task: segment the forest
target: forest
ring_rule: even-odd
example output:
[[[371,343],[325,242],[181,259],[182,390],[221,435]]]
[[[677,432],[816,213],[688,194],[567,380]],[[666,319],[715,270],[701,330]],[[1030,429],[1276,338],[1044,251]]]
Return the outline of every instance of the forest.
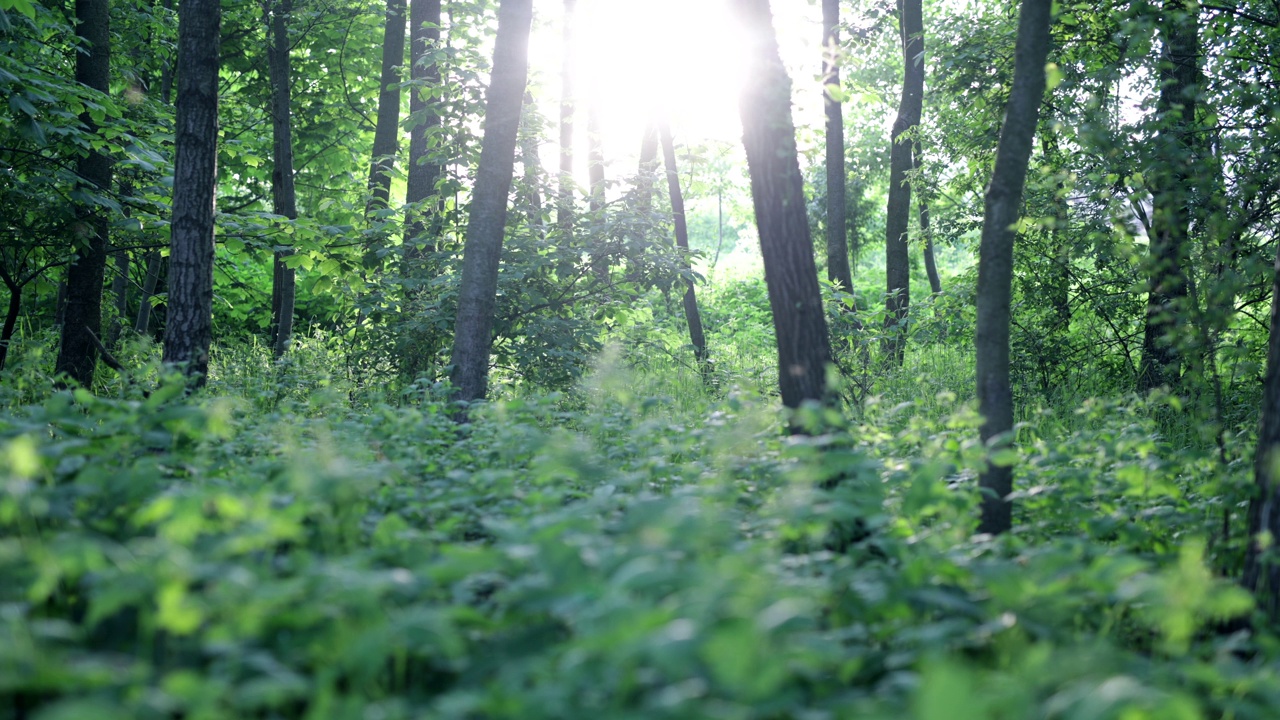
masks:
[[[1276,0],[181,0],[0,0],[0,720],[832,719],[997,720],[1273,720],[1280,716],[1280,319],[1280,5]]]

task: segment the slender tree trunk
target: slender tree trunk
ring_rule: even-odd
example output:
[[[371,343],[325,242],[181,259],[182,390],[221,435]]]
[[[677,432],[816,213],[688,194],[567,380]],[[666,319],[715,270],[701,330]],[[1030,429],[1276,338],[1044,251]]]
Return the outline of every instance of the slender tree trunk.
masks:
[[[107,215],[83,205],[76,208],[76,254],[67,272],[67,290],[60,350],[55,365],[55,373],[64,373],[81,386],[91,385],[98,356],[97,346],[93,339],[101,333],[102,299],[109,225]],[[77,0],[75,4],[77,20],[76,32],[84,45],[84,51],[76,53],[75,70],[76,81],[91,89],[104,93],[109,92],[110,68],[109,0]],[[91,151],[76,161],[76,171],[81,187],[91,193],[108,193],[111,187],[112,163],[109,157],[97,151]],[[80,118],[91,133],[96,133],[97,125],[86,111]]]
[[[117,250],[113,253],[114,267],[111,284],[113,300],[115,304],[115,313],[108,330],[107,347],[114,347],[118,342],[123,330],[127,324],[128,308],[128,295],[130,267],[131,263],[128,250]]]
[[[367,215],[389,206],[391,177],[399,147],[400,71],[405,55],[405,26],[406,0],[387,0],[379,99],[369,181],[368,185],[370,194],[367,210]]]
[[[655,174],[657,170],[660,135],[658,124],[651,123],[646,125],[642,139],[637,177],[638,207],[641,212],[648,213],[652,211],[653,187]]]
[[[442,119],[434,99],[430,101],[422,94],[428,89],[436,90],[441,84],[440,68],[431,55],[440,42],[440,28],[442,21],[441,0],[409,0],[411,78],[426,87],[414,87],[410,95],[410,115],[413,119],[410,131],[409,164],[407,175],[406,202],[409,206],[405,240],[407,256],[412,260],[435,251],[438,214],[438,203],[433,203],[429,208],[420,206],[423,202],[436,195],[436,185],[442,173],[441,164],[432,157],[430,146],[431,137],[438,134],[442,126]],[[432,230],[427,238],[422,237],[428,229],[423,217],[429,214],[432,220]]]
[[[919,124],[922,110],[924,75],[924,44],[921,0],[898,0],[904,67],[904,79],[898,114],[892,129],[889,190],[886,219],[886,272],[887,282],[885,355],[888,362],[896,366],[903,363],[906,341],[906,328],[910,299],[910,267],[908,241],[908,228],[912,190],[906,177],[912,166],[912,134]]]
[[[1018,219],[1029,161],[1045,86],[1045,64],[1050,42],[1051,0],[1022,0],[1016,45],[1014,82],[1000,135],[992,178],[986,192],[978,275],[976,344],[978,408],[984,419],[979,434],[986,445],[994,447],[1011,440],[1013,409],[1009,362],[1010,308],[1015,234],[1012,227]],[[983,492],[979,532],[997,534],[1011,529],[1011,511],[1012,467],[992,464],[981,474],[979,482]]]
[[[274,157],[272,177],[273,213],[293,220],[297,218],[296,195],[294,176],[291,120],[291,67],[288,22],[292,9],[292,0],[268,0],[269,45],[268,56],[273,124],[273,147]],[[277,247],[273,254],[273,272],[272,343],[276,357],[283,356],[288,349],[291,340],[296,293],[296,271],[285,263],[285,258],[293,254],[293,248]]]
[[[563,234],[572,234],[574,222],[574,182],[573,178],[574,150],[573,146],[575,99],[573,73],[575,62],[573,50],[574,33],[573,28],[576,11],[576,0],[564,0],[564,12],[562,32],[562,91],[559,126],[560,135],[559,142],[560,149],[559,182],[557,206],[557,224]]]
[[[1266,533],[1272,538],[1280,538],[1280,248],[1278,248],[1273,271],[1273,287],[1267,364],[1263,390],[1259,437],[1254,459],[1254,472],[1256,491],[1250,500],[1248,516],[1249,522],[1248,536],[1250,540],[1247,550],[1243,584],[1256,594],[1259,606],[1273,618],[1280,614],[1280,563],[1276,557],[1276,543],[1262,541]]]
[[[791,115],[791,82],[780,59],[768,0],[734,0],[733,5],[742,17],[752,43],[747,77],[753,78],[742,95],[740,111],[753,200],[777,342],[780,394],[785,407],[797,408],[806,400],[824,402],[826,393],[825,373],[832,356],[815,264]]]
[[[527,195],[528,217],[531,229],[540,239],[545,239],[546,232],[543,223],[543,213],[541,188],[541,166],[539,158],[539,132],[536,120],[536,109],[532,92],[525,92],[522,120],[522,129],[520,137],[520,158],[523,169]]]
[[[7,361],[7,357],[21,309],[23,285],[14,282],[6,275],[4,283],[9,293],[8,305],[3,327],[0,331],[0,371],[4,370]]]
[[[605,205],[605,164],[599,120],[598,110],[593,103],[588,108],[588,123],[587,127],[588,143],[588,165],[590,189],[589,208],[593,213],[600,211]]]
[[[941,293],[942,289],[936,261],[932,234],[930,227],[930,212],[927,198],[922,188],[916,195],[916,200],[920,230],[921,235],[925,241],[923,254],[926,272],[932,294],[936,295]],[[913,169],[917,172],[916,177],[919,178],[922,171],[922,163],[919,142],[916,142],[913,154]]]
[[[692,273],[692,269],[687,260],[690,249],[683,197],[680,186],[673,140],[669,125],[664,122],[660,128],[661,141],[670,199],[672,209],[677,245],[685,255],[685,269]],[[700,368],[705,368],[709,358],[693,280],[689,278],[683,298],[683,307],[695,356]]]
[[[182,364],[183,370],[201,386],[207,379],[212,328],[212,313],[214,246],[214,221],[217,149],[220,0],[179,0],[178,80],[175,134],[174,189],[171,228],[169,293],[163,360],[166,364]]]
[[[1178,316],[1185,308],[1189,288],[1186,267],[1189,242],[1191,188],[1198,172],[1195,133],[1196,96],[1199,71],[1199,42],[1196,9],[1189,10],[1184,0],[1165,0],[1160,28],[1162,44],[1159,93],[1156,109],[1160,128],[1155,144],[1157,155],[1151,180],[1154,190],[1149,262],[1149,290],[1138,389],[1145,391],[1163,385],[1178,386],[1181,364],[1177,345]]]
[[[826,248],[828,281],[839,285],[844,292],[852,292],[852,278],[849,258],[843,119],[841,101],[829,90],[824,93],[826,125],[825,147],[827,196],[826,201]],[[824,53],[823,58],[823,85],[839,91],[840,79],[838,60],[840,55],[839,36],[839,0],[823,0]]]
[[[155,295],[161,272],[162,257],[159,250],[151,250],[147,255],[146,269],[139,310],[135,320],[134,331],[139,334],[144,335],[149,334],[150,321],[152,310],[151,298]]]
[[[509,194],[514,170],[515,150],[527,77],[529,35],[532,19],[532,0],[501,0],[491,77],[486,97],[481,155],[470,208],[459,293],[452,362],[452,378],[458,399],[470,401],[486,397],[498,276]]]

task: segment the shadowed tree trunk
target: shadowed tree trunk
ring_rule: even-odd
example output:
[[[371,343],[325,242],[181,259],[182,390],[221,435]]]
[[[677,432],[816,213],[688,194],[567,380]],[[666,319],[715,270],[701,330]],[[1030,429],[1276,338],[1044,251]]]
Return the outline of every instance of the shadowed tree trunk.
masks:
[[[832,357],[814,259],[791,114],[791,82],[780,59],[768,0],[734,0],[732,4],[743,20],[750,37],[748,77],[753,78],[743,93],[740,105],[744,142],[778,352],[780,394],[785,407],[798,408],[804,400],[823,401],[826,393],[825,374]]]
[[[1160,128],[1155,144],[1157,154],[1150,182],[1154,189],[1149,261],[1149,290],[1138,389],[1145,391],[1163,385],[1178,386],[1181,363],[1176,345],[1177,317],[1186,301],[1189,288],[1185,271],[1189,242],[1191,186],[1198,171],[1196,160],[1195,123],[1199,44],[1196,10],[1188,10],[1184,0],[1165,0],[1159,30],[1163,46],[1159,73],[1160,83],[1156,111]]]
[[[896,366],[903,362],[906,342],[906,324],[910,299],[910,267],[908,241],[908,229],[911,199],[911,189],[906,177],[912,166],[912,134],[919,124],[922,110],[924,75],[924,48],[921,0],[898,0],[899,23],[904,65],[903,87],[897,116],[891,132],[890,173],[886,220],[886,274],[887,282],[885,355],[888,362]]]
[[[452,379],[458,399],[470,401],[482,399],[486,396],[498,275],[509,194],[514,170],[515,150],[527,77],[529,35],[532,19],[532,0],[502,0],[499,7],[499,18],[490,83],[487,91],[480,159],[470,208],[459,293],[452,361]]]
[[[978,408],[984,419],[979,434],[987,446],[997,446],[1008,441],[1013,428],[1013,409],[1009,362],[1010,313],[1014,234],[1012,227],[1018,219],[1027,170],[1045,86],[1045,62],[1048,53],[1051,0],[1022,0],[1015,52],[1014,80],[998,144],[995,167],[986,195],[978,274],[976,343]],[[1012,468],[1004,464],[987,466],[978,480],[983,492],[979,532],[997,534],[1011,529],[1011,510]]]
[[[162,268],[163,259],[159,250],[152,250],[147,254],[146,271],[144,278],[139,310],[135,320],[134,329],[136,333],[144,335],[149,334],[151,316],[153,308],[150,300],[156,293]]]
[[[573,178],[574,152],[573,144],[575,100],[573,77],[574,63],[573,43],[574,35],[573,30],[576,8],[576,0],[565,0],[562,33],[562,91],[559,124],[559,181],[557,205],[557,225],[565,235],[572,233],[574,221],[574,182]]]
[[[102,299],[109,223],[106,215],[85,205],[78,205],[74,226],[76,253],[67,271],[67,287],[60,349],[55,365],[55,373],[65,373],[72,381],[87,387],[92,381],[98,357],[97,345],[93,340],[101,331]],[[109,92],[110,68],[109,0],[77,0],[75,4],[77,21],[76,32],[83,44],[83,51],[75,53],[75,75],[77,82],[102,93]],[[76,161],[78,184],[90,193],[108,193],[111,185],[112,167],[111,159],[98,151],[90,151]],[[90,133],[96,133],[97,125],[87,111],[79,117]]]
[[[127,326],[129,277],[131,261],[128,250],[117,250],[112,253],[114,266],[111,285],[115,312],[108,329],[106,343],[107,347],[113,347],[118,343],[123,329]],[[123,194],[129,195],[131,191],[121,188]]]
[[[848,234],[843,122],[842,107],[837,95],[828,90],[824,95],[826,126],[825,149],[827,195],[826,202],[826,247],[828,280],[840,286],[843,291],[852,293],[852,279],[847,238]],[[824,53],[823,58],[823,83],[836,91],[840,91],[839,58],[839,0],[823,0]]]
[[[686,254],[685,269],[691,273],[692,269],[687,260],[689,249],[688,234],[683,197],[680,186],[673,140],[669,125],[664,122],[660,127],[660,134],[670,199],[672,209],[677,245]],[[688,278],[686,290],[683,297],[683,308],[689,330],[691,343],[699,368],[704,370],[709,359],[693,280]]]
[[[430,156],[430,137],[440,131],[442,121],[436,102],[423,96],[423,91],[437,89],[441,84],[440,68],[431,56],[439,43],[442,18],[441,0],[410,0],[410,48],[411,78],[422,85],[412,88],[410,95],[410,109],[411,125],[406,191],[406,202],[409,206],[405,236],[406,252],[408,259],[416,259],[436,251],[435,220],[438,209],[435,204],[429,209],[418,206],[434,195],[442,171],[440,164]],[[433,217],[432,230],[427,238],[422,237],[428,230],[423,218],[428,213]]]
[[[405,0],[387,0],[379,99],[368,188],[370,193],[366,214],[387,208],[390,196],[391,176],[399,146],[400,68],[404,61],[405,49]]]
[[[272,183],[273,212],[294,221],[297,217],[291,124],[291,69],[288,24],[289,15],[292,11],[292,0],[268,0],[269,45],[268,56],[273,124],[273,160]],[[271,339],[275,355],[280,358],[287,350],[291,340],[296,291],[296,271],[285,263],[285,258],[293,254],[292,248],[277,247],[273,254],[273,282]]]
[[[7,361],[7,357],[21,309],[23,291],[25,286],[15,277],[11,275],[0,265],[0,278],[3,282],[9,294],[7,309],[2,329],[0,329],[0,371],[3,371]],[[19,266],[17,273],[21,273],[23,269]]]
[[[215,186],[216,181],[220,15],[220,0],[179,0],[178,79],[175,131],[174,188],[172,206],[168,310],[163,355],[165,364],[180,364],[199,386],[207,379],[212,327]]]
[[[1272,301],[1266,372],[1264,381],[1259,435],[1254,460],[1254,474],[1256,490],[1249,503],[1249,538],[1243,584],[1255,593],[1259,606],[1273,618],[1280,614],[1280,562],[1276,557],[1276,544],[1263,542],[1263,533],[1269,533],[1271,538],[1280,538],[1280,323],[1280,248],[1278,248],[1273,271]]]
[[[932,234],[930,227],[930,213],[927,196],[923,191],[923,180],[921,184],[920,192],[916,192],[916,199],[920,231],[924,244],[923,255],[926,272],[932,295],[940,294],[942,290],[937,266]],[[922,171],[922,163],[921,154],[918,141],[913,152],[913,168],[917,173],[916,177],[920,178]]]

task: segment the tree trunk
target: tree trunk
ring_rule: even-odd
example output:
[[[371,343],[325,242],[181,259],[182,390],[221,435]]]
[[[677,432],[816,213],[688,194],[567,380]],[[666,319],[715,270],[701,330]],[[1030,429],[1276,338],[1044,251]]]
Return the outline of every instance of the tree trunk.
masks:
[[[0,331],[0,372],[4,369],[7,361],[7,357],[21,309],[22,293],[24,286],[13,282],[9,282],[9,276],[5,277],[5,285],[10,295],[3,327]]]
[[[539,131],[535,123],[536,109],[532,93],[526,91],[523,103],[522,128],[520,139],[520,158],[523,169],[527,195],[528,215],[531,231],[539,238],[545,240],[545,229],[543,225],[543,212],[541,191],[541,166],[539,158]]]
[[[734,0],[733,5],[742,17],[752,43],[747,77],[753,78],[742,95],[740,109],[752,194],[777,342],[780,394],[785,407],[797,408],[806,400],[822,402],[826,394],[825,373],[832,356],[814,258],[791,115],[791,82],[780,59],[768,0]]]
[[[916,202],[921,236],[925,240],[923,253],[926,272],[932,294],[936,295],[942,292],[930,226],[930,214],[928,202],[922,187],[922,191],[917,193]],[[920,178],[922,170],[921,152],[917,141],[913,153],[913,168],[916,172],[916,177]]]
[[[423,202],[436,195],[436,185],[442,173],[440,163],[433,158],[430,148],[431,135],[437,135],[443,123],[434,98],[430,101],[423,95],[424,91],[437,89],[441,82],[440,68],[433,58],[433,52],[439,44],[442,16],[440,0],[410,0],[410,48],[411,78],[425,87],[415,85],[410,95],[410,115],[413,124],[410,129],[409,164],[407,173],[406,202],[409,206],[405,236],[406,254],[411,260],[434,252],[436,245],[435,230],[438,211],[437,203],[428,208],[420,206]],[[424,219],[427,214],[431,216],[433,230],[425,240],[422,235],[428,231]]]
[[[181,364],[184,372],[202,386],[207,379],[212,328],[212,313],[214,246],[214,221],[217,149],[220,0],[179,0],[178,79],[175,133],[175,156],[171,230],[169,293],[163,360],[166,364]]]
[[[605,163],[599,123],[599,115],[598,110],[593,103],[588,109],[587,139],[588,143],[588,165],[590,189],[589,208],[593,213],[600,211],[605,205]]]
[[[826,247],[828,280],[846,292],[852,293],[852,280],[847,237],[848,233],[842,102],[829,89],[824,95],[826,126],[825,148],[827,196],[826,201]],[[823,25],[824,35],[823,84],[837,91],[840,89],[839,60],[839,0],[823,0]]]
[[[370,195],[367,207],[367,214],[387,208],[390,196],[391,176],[399,146],[400,68],[404,61],[405,51],[405,22],[406,0],[387,0],[379,99],[368,187]]]
[[[990,448],[1009,442],[1013,424],[1013,409],[1009,362],[1010,313],[1014,234],[1012,227],[1019,216],[1025,180],[1045,86],[1045,61],[1048,53],[1051,0],[1023,0],[1016,43],[1014,80],[1004,121],[1000,134],[992,180],[986,191],[983,229],[980,244],[976,329],[977,391],[980,412],[984,419],[979,435]],[[989,465],[978,480],[983,491],[979,532],[997,534],[1011,529],[1011,503],[1007,498],[1012,488],[1012,467],[1004,463]]]
[[[892,129],[889,188],[886,219],[886,273],[887,283],[885,356],[890,365],[901,365],[905,355],[906,328],[910,299],[910,267],[908,241],[908,229],[911,199],[911,189],[906,177],[912,166],[912,133],[919,124],[922,110],[924,75],[924,44],[921,0],[898,0],[900,32],[903,50],[904,78],[898,114]]]
[[[113,300],[115,304],[115,313],[108,330],[107,347],[115,347],[127,323],[128,307],[128,294],[130,267],[131,263],[128,250],[117,250],[113,253],[114,267],[111,284]]]
[[[1254,474],[1256,490],[1249,503],[1249,536],[1243,584],[1255,593],[1259,606],[1273,618],[1280,614],[1280,564],[1276,557],[1275,541],[1263,543],[1263,533],[1268,533],[1271,538],[1280,538],[1280,247],[1274,265],[1267,367],[1264,381],[1259,435],[1254,460]]]
[[[652,211],[653,184],[658,162],[658,155],[660,136],[658,125],[650,123],[646,125],[641,146],[637,177],[638,207],[641,212],[646,214]]]
[[[293,220],[297,218],[291,123],[291,67],[288,22],[292,9],[292,0],[268,0],[267,17],[269,28],[268,62],[271,87],[271,110],[273,121],[273,160],[272,183],[273,213]],[[285,258],[293,254],[292,248],[278,246],[273,253],[273,285],[271,339],[275,357],[283,356],[287,350],[291,340],[296,292],[296,271],[285,263]]]
[[[529,35],[532,19],[532,0],[501,0],[490,83],[487,91],[481,155],[470,208],[459,293],[452,361],[452,378],[457,398],[468,401],[482,400],[486,396],[498,276],[509,194],[514,170],[515,150],[527,77]]]
[[[76,254],[68,269],[66,300],[60,350],[55,365],[55,373],[64,373],[81,387],[91,385],[98,356],[97,347],[93,340],[101,331],[102,299],[109,225],[107,215],[82,204],[76,208]],[[109,92],[110,58],[109,0],[77,0],[75,4],[77,20],[76,31],[84,46],[84,51],[75,54],[75,74],[77,82],[104,94]],[[112,163],[108,156],[92,150],[75,162],[78,184],[89,193],[106,194],[111,190]],[[97,125],[86,111],[80,118],[90,133],[97,133]]]
[[[664,122],[660,128],[661,141],[670,199],[672,209],[677,245],[685,255],[685,269],[692,273],[692,269],[688,262],[689,244],[683,197],[680,186],[673,140],[669,125]],[[705,368],[709,358],[693,281],[690,277],[686,282],[687,287],[683,297],[683,307],[696,360],[700,368]]]
[[[134,329],[137,334],[148,335],[152,310],[151,298],[155,295],[161,271],[162,256],[159,250],[152,250],[147,255],[147,262],[139,310],[135,320]]]
[[[1188,286],[1185,268],[1187,262],[1191,191],[1197,169],[1194,140],[1199,46],[1196,10],[1188,11],[1184,0],[1166,0],[1159,30],[1162,37],[1160,80],[1156,111],[1160,128],[1155,145],[1157,154],[1150,180],[1154,189],[1152,227],[1149,254],[1149,291],[1144,331],[1142,359],[1138,379],[1138,390],[1145,391],[1163,385],[1178,386],[1181,365],[1177,345],[1178,315],[1186,309]]]
[[[572,233],[574,221],[574,182],[573,178],[574,150],[573,146],[575,101],[573,75],[575,63],[573,49],[573,26],[576,9],[576,0],[564,0],[564,11],[562,31],[562,92],[559,125],[560,136],[559,140],[560,152],[558,197],[557,204],[557,224],[563,234],[568,235]]]

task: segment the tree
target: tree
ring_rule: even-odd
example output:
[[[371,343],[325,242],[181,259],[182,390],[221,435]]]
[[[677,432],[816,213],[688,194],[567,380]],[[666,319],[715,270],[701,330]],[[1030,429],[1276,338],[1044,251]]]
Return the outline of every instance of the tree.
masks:
[[[221,12],[219,0],[179,0],[178,79],[175,134],[175,156],[170,248],[169,300],[163,355],[165,364],[180,364],[199,386],[207,379],[212,327],[215,186],[217,173],[219,44]]]
[[[1180,370],[1179,354],[1176,347],[1177,315],[1185,309],[1189,289],[1186,268],[1191,220],[1191,190],[1198,172],[1195,133],[1199,70],[1198,6],[1183,0],[1165,0],[1159,26],[1162,43],[1156,111],[1160,129],[1155,142],[1156,157],[1150,177],[1153,188],[1149,266],[1149,290],[1144,328],[1141,364],[1138,375],[1138,390],[1147,390],[1164,385],[1177,386]]]
[[[840,99],[844,93],[840,85],[839,60],[839,0],[822,0],[824,44],[823,64],[824,102],[826,122],[825,151],[827,196],[826,201],[826,248],[828,280],[840,286],[843,291],[852,292],[852,277],[847,237],[848,233],[843,112]]]
[[[404,61],[406,0],[387,0],[379,99],[368,187],[370,192],[368,212],[386,208],[390,197],[391,175],[399,147],[400,69]]]
[[[927,278],[930,285],[931,293],[938,294],[942,291],[930,225],[930,213],[928,201],[923,187],[922,172],[922,156],[918,140],[913,151],[913,162],[912,167],[915,172],[919,190],[916,194],[916,201],[920,233],[924,241],[923,255]]]
[[[1273,272],[1272,295],[1267,361],[1264,382],[1259,433],[1254,459],[1255,492],[1250,499],[1248,512],[1249,536],[1243,584],[1255,593],[1260,606],[1273,617],[1280,613],[1280,563],[1276,562],[1274,539],[1280,537],[1280,324],[1280,265],[1280,248],[1278,248]],[[1264,539],[1269,534],[1270,542]]]
[[[573,181],[574,150],[573,145],[575,100],[573,74],[575,61],[573,50],[574,33],[573,26],[576,10],[576,0],[564,0],[564,10],[562,30],[562,90],[559,123],[559,181],[557,205],[557,224],[564,234],[572,233],[573,227],[574,204]]]
[[[983,442],[992,447],[1008,441],[1013,427],[1013,408],[1009,361],[1010,310],[1013,267],[1014,226],[1019,216],[1026,175],[1045,87],[1045,62],[1048,53],[1051,0],[1022,0],[1016,44],[1014,77],[1004,121],[1000,133],[994,170],[986,192],[978,273],[976,346],[979,410],[984,419],[979,432]],[[993,458],[978,480],[983,492],[979,532],[997,534],[1011,529],[1011,504],[1007,497],[1012,489],[1012,466]]]
[[[887,360],[894,365],[900,365],[904,358],[906,339],[905,324],[908,316],[910,299],[910,269],[908,239],[908,229],[911,199],[911,189],[907,177],[913,165],[912,154],[913,134],[919,124],[922,111],[924,76],[924,44],[921,0],[898,0],[899,25],[903,55],[903,83],[898,112],[891,134],[890,170],[886,220],[886,267],[887,291],[885,320],[887,332],[885,346]]]
[[[294,173],[291,113],[291,72],[288,21],[292,8],[292,0],[269,0],[266,10],[268,24],[268,57],[273,137],[272,201],[274,214],[294,220],[298,217]],[[292,249],[278,246],[273,253],[272,311],[271,334],[272,345],[277,358],[287,351],[291,339],[296,290],[295,269],[286,264],[285,258],[292,254]]]
[[[677,245],[685,255],[685,271],[691,274],[692,270],[688,263],[689,244],[683,197],[680,186],[672,134],[668,123],[664,122],[660,125],[661,142],[674,222]],[[705,370],[709,358],[693,281],[689,277],[686,281],[687,286],[683,298],[683,308],[695,356],[700,368]]]
[[[55,373],[64,373],[79,385],[88,386],[92,381],[98,355],[97,335],[101,332],[102,295],[107,253],[109,218],[86,198],[81,200],[77,208],[77,220],[73,227],[76,252],[67,272],[67,288],[60,349],[55,365]],[[109,92],[110,70],[109,0],[76,0],[76,33],[83,45],[82,51],[76,53],[75,71],[76,81],[93,90],[105,94]],[[99,148],[87,150],[77,161],[78,191],[83,196],[103,196],[111,190],[112,160]],[[97,124],[87,109],[80,118],[90,134],[96,132]]]
[[[441,167],[430,151],[431,136],[437,134],[443,121],[435,102],[428,102],[427,97],[434,97],[441,80],[439,65],[433,55],[440,40],[441,0],[410,0],[410,48],[411,78],[414,82],[410,95],[410,129],[409,162],[406,189],[406,203],[409,207],[406,225],[405,242],[411,257],[417,255],[421,236],[427,229],[423,221],[424,214],[431,213],[434,217],[435,211],[428,211],[418,206],[436,193],[436,185],[441,175]],[[436,238],[432,237],[422,244],[423,251],[430,252],[435,249]]]
[[[509,194],[514,170],[515,150],[527,77],[529,35],[532,21],[532,0],[501,0],[491,76],[486,98],[481,154],[469,212],[452,355],[452,378],[458,399],[469,401],[482,399],[486,396],[498,277]]]
[[[791,83],[780,58],[768,0],[733,0],[750,36],[748,77],[752,79],[742,94],[740,109],[753,201],[777,343],[780,393],[784,406],[797,409],[805,400],[824,401],[826,392],[825,374],[832,357],[812,247],[790,109]]]

